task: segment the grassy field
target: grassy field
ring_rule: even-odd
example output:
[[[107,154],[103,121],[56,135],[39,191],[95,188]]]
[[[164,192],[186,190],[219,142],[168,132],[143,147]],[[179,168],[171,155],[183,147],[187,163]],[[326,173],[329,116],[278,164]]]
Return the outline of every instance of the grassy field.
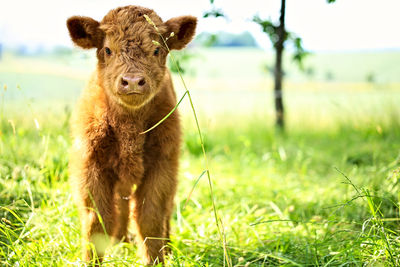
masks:
[[[260,66],[270,58],[268,54],[263,57],[260,51],[198,51],[198,67],[185,77],[190,87],[198,111],[208,153],[216,207],[225,236],[231,266],[400,266],[399,212],[400,146],[400,83],[399,67],[394,64],[400,53],[361,55],[317,55],[309,60],[318,71],[312,78],[289,70],[285,87],[285,101],[287,105],[287,131],[283,133],[274,130],[271,83]],[[68,182],[69,117],[72,106],[94,63],[91,55],[76,54],[68,56],[46,56],[38,58],[17,58],[7,54],[0,63],[0,266],[58,266],[83,265],[81,258],[80,229],[77,210],[73,203]],[[214,218],[209,186],[205,176],[200,179],[192,194],[190,193],[204,169],[204,162],[194,121],[186,98],[181,108],[185,132],[181,159],[180,182],[172,225],[172,253],[168,260],[168,266],[224,266],[224,253]],[[109,248],[105,266],[140,266],[135,245],[123,243]],[[357,68],[346,68],[340,58],[352,61]],[[371,68],[375,74],[375,81],[366,81],[365,77]],[[335,79],[325,79],[326,68],[332,72]],[[233,66],[234,62],[242,62],[246,67],[241,70]],[[176,79],[177,94],[182,94],[183,88]]]

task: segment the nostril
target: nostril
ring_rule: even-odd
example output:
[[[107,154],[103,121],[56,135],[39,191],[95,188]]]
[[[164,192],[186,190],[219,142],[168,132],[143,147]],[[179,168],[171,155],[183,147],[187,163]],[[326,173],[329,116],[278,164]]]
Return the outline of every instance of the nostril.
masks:
[[[126,80],[122,78],[121,81],[122,86],[126,87],[127,85],[128,87],[129,82],[128,84],[128,80],[127,82]]]
[[[139,86],[142,86],[146,84],[146,82],[144,78],[142,78],[138,83]]]

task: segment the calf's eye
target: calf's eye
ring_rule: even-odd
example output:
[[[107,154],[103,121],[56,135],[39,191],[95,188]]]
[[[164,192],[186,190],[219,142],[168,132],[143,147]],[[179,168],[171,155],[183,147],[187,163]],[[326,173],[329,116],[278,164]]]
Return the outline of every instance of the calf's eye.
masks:
[[[111,55],[111,51],[110,48],[106,47],[105,50],[105,51],[107,55]]]
[[[159,54],[159,47],[157,47],[154,52],[154,54],[155,56]]]

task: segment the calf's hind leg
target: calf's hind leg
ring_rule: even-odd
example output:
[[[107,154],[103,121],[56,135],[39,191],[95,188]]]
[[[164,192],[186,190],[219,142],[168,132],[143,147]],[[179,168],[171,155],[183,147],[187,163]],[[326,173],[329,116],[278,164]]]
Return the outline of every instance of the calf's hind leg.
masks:
[[[120,241],[129,242],[128,233],[129,220],[130,210],[130,202],[132,191],[132,184],[120,181],[118,181],[115,187],[115,200],[118,207],[118,224],[114,234],[116,241]]]

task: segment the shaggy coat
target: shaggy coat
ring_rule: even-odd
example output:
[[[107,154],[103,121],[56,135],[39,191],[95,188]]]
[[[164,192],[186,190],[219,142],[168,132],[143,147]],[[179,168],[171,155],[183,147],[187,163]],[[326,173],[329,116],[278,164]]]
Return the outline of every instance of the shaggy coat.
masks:
[[[110,236],[117,240],[128,240],[127,231],[130,216],[136,227],[136,239],[146,265],[164,261],[164,247],[169,238],[170,221],[177,184],[177,176],[181,134],[179,117],[176,111],[166,120],[152,131],[142,134],[148,129],[162,119],[176,104],[176,97],[169,72],[166,66],[166,58],[169,51],[164,44],[161,35],[167,40],[168,49],[182,49],[193,38],[197,21],[195,17],[185,16],[174,18],[164,22],[153,10],[135,6],[128,6],[111,10],[100,22],[88,17],[75,16],[68,19],[67,24],[71,38],[76,45],[86,49],[97,48],[97,68],[83,92],[73,116],[71,125],[73,140],[73,145],[70,158],[70,178],[80,212],[83,238],[94,245],[94,250],[85,244],[85,258],[101,262]],[[147,21],[144,15],[148,16],[154,24]]]

